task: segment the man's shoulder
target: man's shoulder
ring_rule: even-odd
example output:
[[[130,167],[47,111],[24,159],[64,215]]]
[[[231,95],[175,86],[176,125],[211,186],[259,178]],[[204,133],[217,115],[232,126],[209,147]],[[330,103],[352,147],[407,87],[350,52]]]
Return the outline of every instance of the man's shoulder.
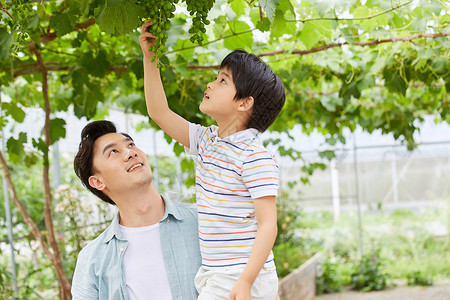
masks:
[[[89,257],[94,254],[95,255],[99,255],[97,254],[101,252],[101,249],[106,248],[108,244],[107,241],[111,227],[111,223],[102,233],[92,240],[85,246],[83,248],[80,252],[79,254],[79,258],[81,257],[85,257],[85,258]]]
[[[179,201],[175,201],[175,205],[178,209],[179,212],[184,216],[197,218],[197,209],[195,204],[194,203]]]

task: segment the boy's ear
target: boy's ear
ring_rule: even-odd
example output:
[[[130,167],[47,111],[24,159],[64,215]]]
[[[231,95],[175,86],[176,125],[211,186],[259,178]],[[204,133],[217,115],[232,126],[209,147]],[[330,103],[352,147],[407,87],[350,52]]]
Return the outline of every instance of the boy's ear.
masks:
[[[239,111],[251,111],[252,108],[254,104],[254,98],[251,96],[248,97],[243,99],[242,99],[240,104],[238,108]]]
[[[105,185],[101,179],[94,175],[93,175],[89,177],[88,182],[89,180],[89,185],[94,188],[101,191],[105,189],[106,186]]]

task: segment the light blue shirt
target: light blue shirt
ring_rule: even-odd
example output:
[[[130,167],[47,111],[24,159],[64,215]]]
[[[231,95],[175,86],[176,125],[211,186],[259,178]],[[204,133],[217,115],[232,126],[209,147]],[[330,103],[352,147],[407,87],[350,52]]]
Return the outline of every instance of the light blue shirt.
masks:
[[[73,300],[88,300],[92,299],[117,300],[128,300],[123,261],[123,254],[128,244],[127,240],[123,239],[119,227],[119,214],[117,214],[108,228],[80,251],[77,262],[72,282],[72,294]],[[198,234],[197,212],[194,205],[183,203],[175,203],[165,198],[165,213],[160,223],[160,235],[162,251],[173,299],[197,299],[197,294],[194,284],[194,278],[201,264]]]

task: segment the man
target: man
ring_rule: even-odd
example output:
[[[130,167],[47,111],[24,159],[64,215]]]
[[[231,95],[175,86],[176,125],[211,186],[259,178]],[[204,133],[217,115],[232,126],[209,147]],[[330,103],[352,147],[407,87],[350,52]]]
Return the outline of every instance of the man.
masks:
[[[194,285],[194,277],[201,263],[198,239],[197,217],[195,207],[188,204],[174,203],[160,195],[152,183],[152,173],[146,156],[134,143],[129,135],[117,132],[115,125],[108,121],[95,121],[90,123],[82,130],[80,146],[74,161],[74,168],[76,173],[86,187],[97,196],[104,201],[117,206],[118,214],[106,230],[82,249],[78,257],[72,284],[72,294],[74,299],[197,299],[197,294]]]

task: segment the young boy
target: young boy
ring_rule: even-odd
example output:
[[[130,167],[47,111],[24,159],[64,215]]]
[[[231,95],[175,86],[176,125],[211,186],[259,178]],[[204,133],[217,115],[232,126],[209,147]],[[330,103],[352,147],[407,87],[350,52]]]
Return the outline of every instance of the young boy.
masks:
[[[140,42],[144,55],[144,73],[146,102],[149,115],[166,133],[185,146],[187,152],[197,156],[196,177],[196,194],[199,224],[200,245],[202,256],[202,266],[197,273],[195,282],[199,295],[199,299],[275,299],[277,295],[278,283],[272,251],[277,232],[276,198],[278,189],[278,167],[274,158],[258,141],[256,134],[265,131],[277,117],[285,101],[284,87],[281,81],[264,62],[255,56],[239,50],[233,51],[223,61],[217,78],[208,84],[200,107],[201,111],[214,118],[218,126],[204,127],[190,123],[169,109],[156,61],[152,63],[151,58],[155,55],[147,50],[154,41],[154,35],[148,32],[152,25],[151,21],[146,21],[142,27]]]

